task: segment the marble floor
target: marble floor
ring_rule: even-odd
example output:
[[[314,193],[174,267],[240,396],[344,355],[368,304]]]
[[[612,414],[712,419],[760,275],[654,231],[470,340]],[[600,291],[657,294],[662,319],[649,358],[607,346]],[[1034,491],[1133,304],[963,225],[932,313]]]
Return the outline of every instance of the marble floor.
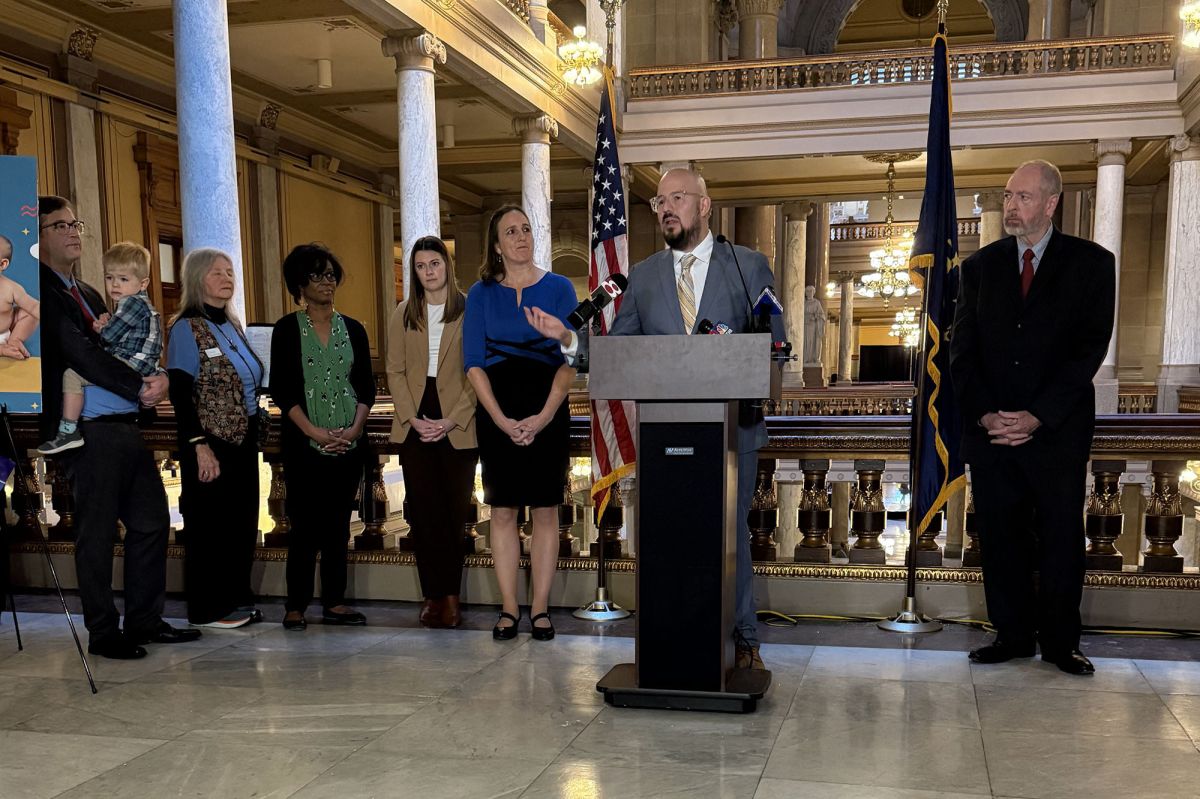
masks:
[[[286,633],[274,622],[235,631],[208,631],[193,644],[152,647],[144,661],[93,661],[100,692],[89,694],[63,615],[43,609],[20,614],[25,651],[18,653],[9,613],[0,620],[0,798],[221,797],[420,797],[554,797],[565,799],[656,797],[790,799],[963,799],[982,796],[1063,799],[1074,797],[1197,797],[1200,793],[1200,665],[1193,660],[1196,641],[1180,640],[1154,650],[1155,659],[1097,657],[1095,678],[1072,678],[1036,660],[991,667],[973,667],[960,650],[795,643],[765,643],[762,653],[776,680],[757,713],[745,716],[628,710],[607,707],[593,686],[612,664],[633,658],[628,624],[613,636],[566,624],[554,642],[494,642],[486,629],[429,631],[411,627],[412,605],[372,614],[373,626],[351,630],[313,625],[304,634]],[[480,608],[471,627],[485,627],[492,616]]]

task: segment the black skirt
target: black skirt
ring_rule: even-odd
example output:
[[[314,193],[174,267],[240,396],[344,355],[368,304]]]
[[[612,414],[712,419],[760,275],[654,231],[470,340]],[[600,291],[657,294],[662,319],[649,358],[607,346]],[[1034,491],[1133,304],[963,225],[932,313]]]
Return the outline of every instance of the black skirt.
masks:
[[[568,401],[564,398],[551,421],[528,446],[518,446],[496,426],[481,403],[477,409],[476,419],[482,482],[485,504],[501,507],[551,507],[562,503],[567,479],[569,452],[569,418]],[[509,357],[485,368],[495,398],[505,416],[518,421],[542,412],[558,367],[541,361],[515,357]]]

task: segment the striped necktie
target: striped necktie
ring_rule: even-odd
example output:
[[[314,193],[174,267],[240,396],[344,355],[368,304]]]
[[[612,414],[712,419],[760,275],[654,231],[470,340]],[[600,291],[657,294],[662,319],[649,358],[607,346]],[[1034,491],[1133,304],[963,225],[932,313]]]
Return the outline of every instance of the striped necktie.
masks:
[[[696,317],[696,305],[693,280],[691,270],[698,258],[689,252],[681,260],[681,274],[677,284],[677,291],[686,334],[691,334],[695,325]]]

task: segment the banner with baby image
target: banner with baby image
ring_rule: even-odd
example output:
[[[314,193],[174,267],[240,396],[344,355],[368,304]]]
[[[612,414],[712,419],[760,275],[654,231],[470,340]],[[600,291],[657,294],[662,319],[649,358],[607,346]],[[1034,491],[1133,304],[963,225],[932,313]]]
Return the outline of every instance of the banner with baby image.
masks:
[[[0,405],[6,405],[11,413],[37,413],[41,408],[39,269],[37,250],[39,238],[38,200],[35,158],[22,156],[0,156]]]

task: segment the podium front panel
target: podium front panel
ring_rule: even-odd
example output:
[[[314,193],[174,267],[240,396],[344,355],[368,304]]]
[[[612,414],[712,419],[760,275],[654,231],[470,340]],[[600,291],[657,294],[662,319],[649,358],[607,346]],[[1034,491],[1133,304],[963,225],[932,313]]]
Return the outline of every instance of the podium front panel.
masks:
[[[732,406],[720,404],[696,405],[642,404],[638,429],[637,602],[637,681],[638,687],[702,691],[722,691],[729,657],[733,611],[733,585],[736,566],[733,527],[736,487],[736,462],[730,445],[734,431]]]
[[[589,395],[592,400],[677,401],[693,402],[747,399],[760,400],[768,397],[771,390],[771,336],[767,334],[738,334],[734,335],[599,336],[590,339]]]

